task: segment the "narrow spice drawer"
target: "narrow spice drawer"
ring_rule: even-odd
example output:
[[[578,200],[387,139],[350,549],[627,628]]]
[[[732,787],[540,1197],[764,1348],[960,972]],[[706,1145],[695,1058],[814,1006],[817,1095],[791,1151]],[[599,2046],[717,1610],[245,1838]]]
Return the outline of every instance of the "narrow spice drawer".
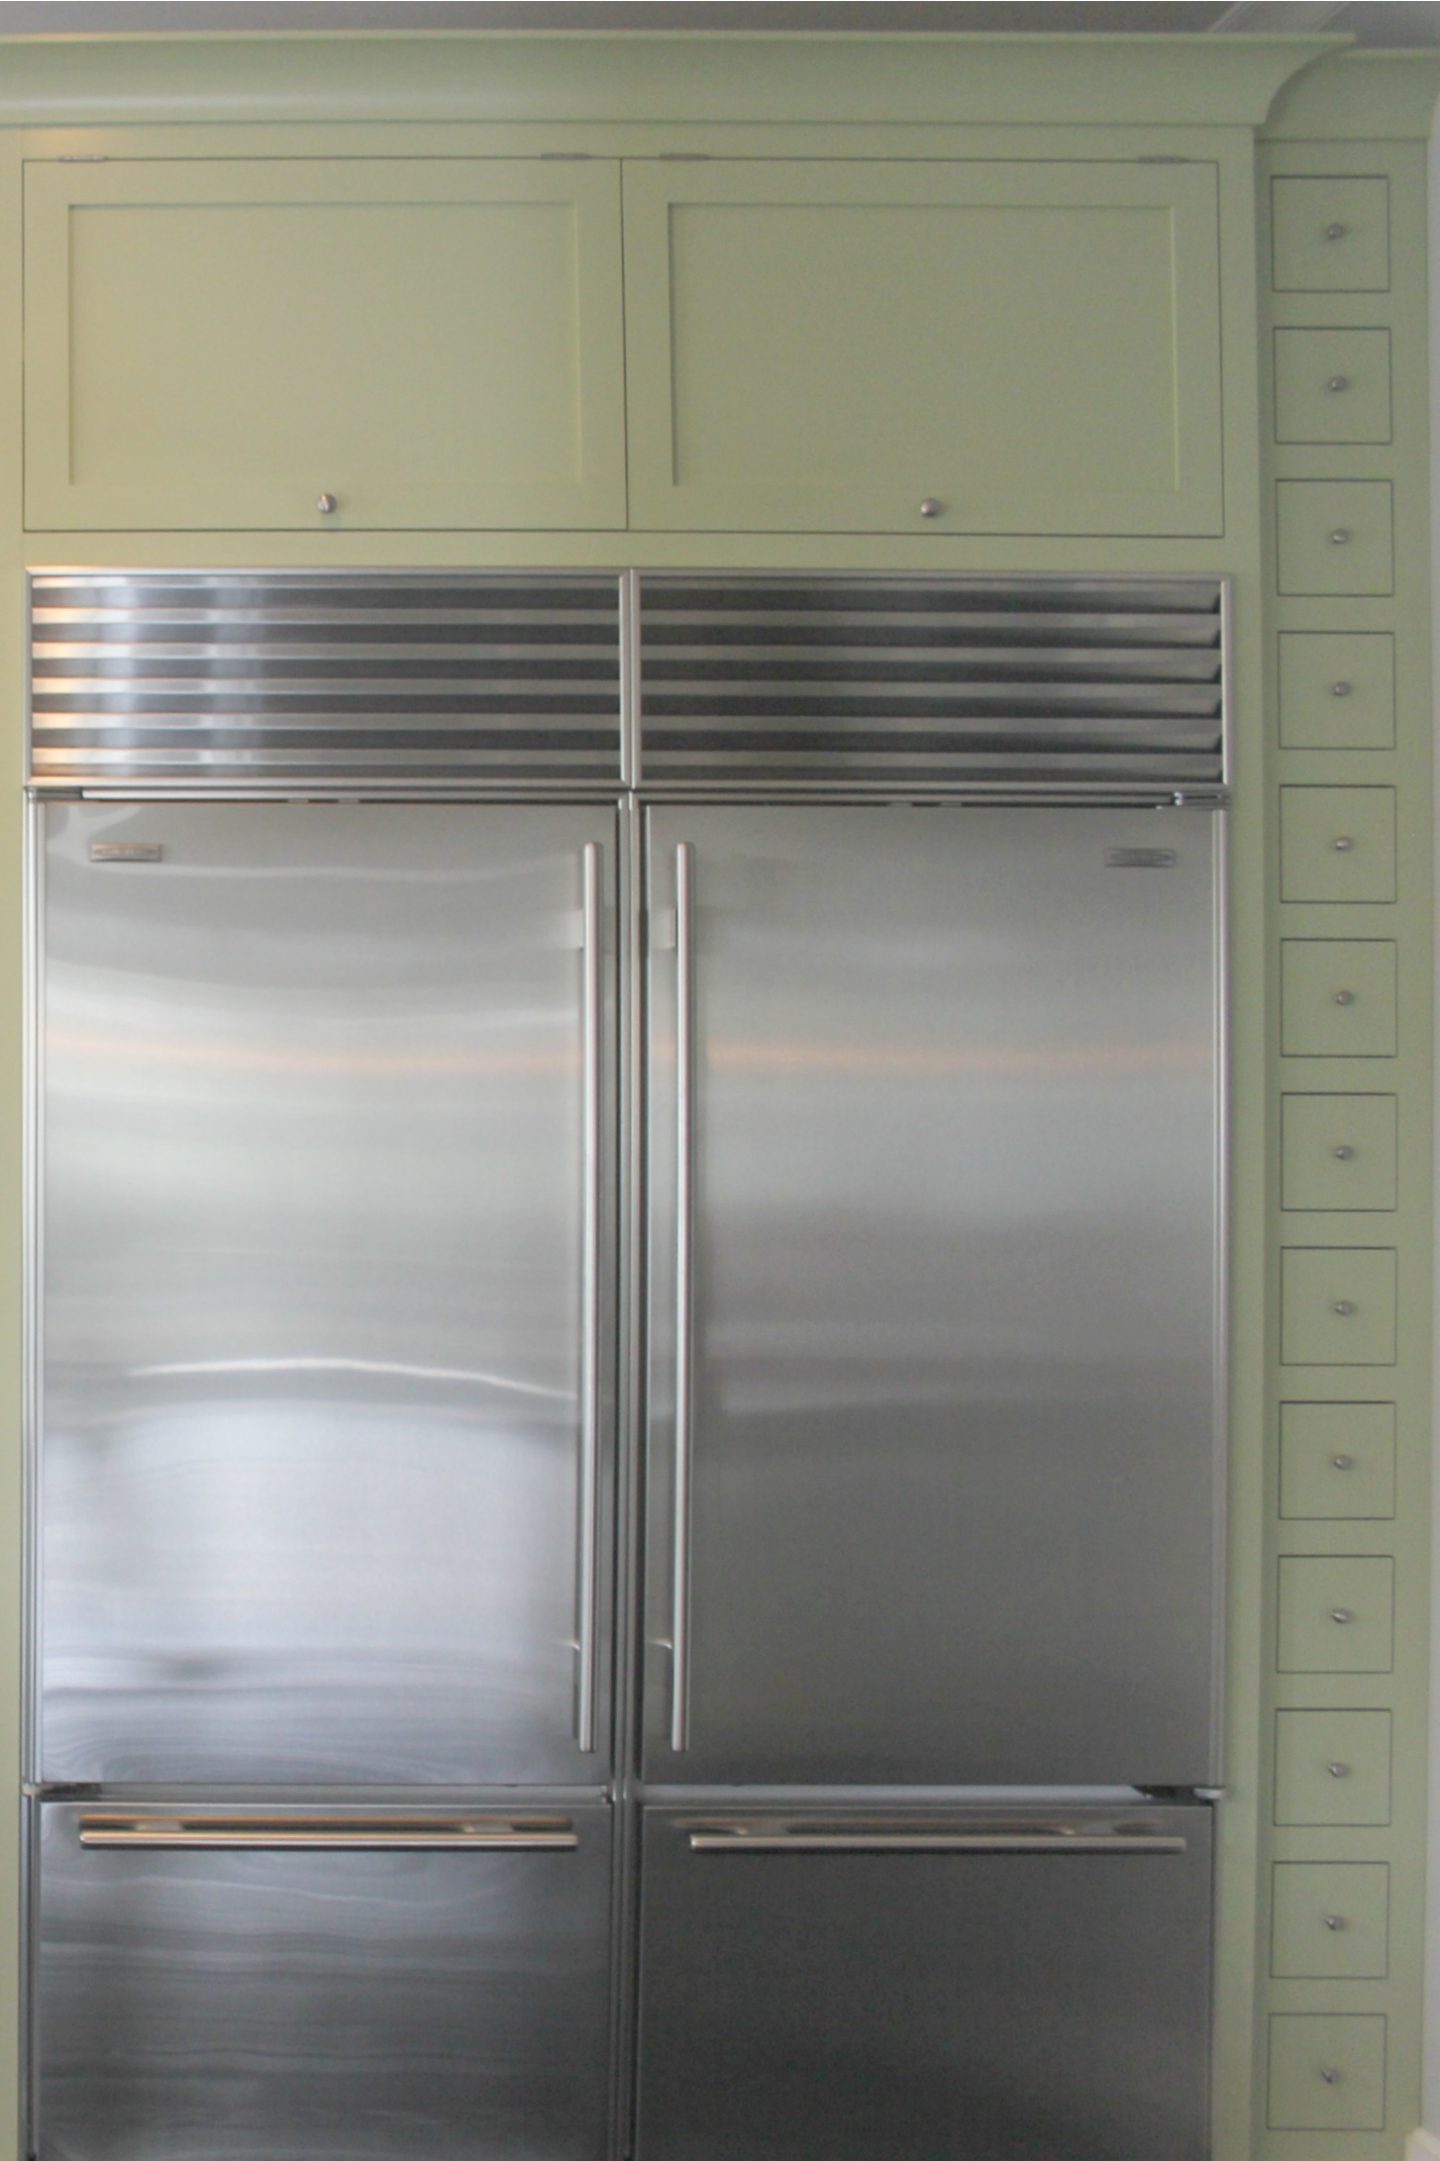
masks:
[[[1389,1871],[1384,1863],[1286,1863],[1273,1866],[1271,1974],[1277,1978],[1376,1979],[1387,1976]]]
[[[1379,2015],[1276,2014],[1270,2020],[1268,2124],[1271,2129],[1378,2130],[1384,2127],[1386,2021]]]
[[[1390,285],[1388,180],[1382,176],[1276,176],[1272,182],[1272,276],[1275,291],[1387,291]]]
[[[1277,1670],[1283,1673],[1314,1672],[1381,1673],[1393,1670],[1394,1561],[1383,1556],[1285,1556],[1279,1563]]]
[[[1282,748],[1349,749],[1388,749],[1394,747],[1394,638],[1388,632],[1285,632],[1279,638],[1279,738]]]
[[[1280,1409],[1280,1515],[1285,1519],[1389,1520],[1395,1513],[1395,1405],[1390,1402],[1333,1403],[1285,1402]]]
[[[1394,941],[1289,939],[1282,941],[1281,986],[1281,1050],[1285,1056],[1394,1056],[1397,1048],[1396,980],[1398,960]]]
[[[1391,1713],[1381,1710],[1309,1709],[1279,1711],[1276,1720],[1275,1819],[1281,1826],[1383,1826],[1390,1822]]]
[[[1281,1251],[1281,1363],[1289,1365],[1392,1365],[1396,1355],[1396,1252],[1389,1248],[1293,1247]]]
[[[1397,1098],[1391,1094],[1287,1094],[1282,1098],[1281,1205],[1288,1211],[1323,1210],[1393,1211],[1397,1202]]]
[[[1392,434],[1390,333],[1386,329],[1328,328],[1279,328],[1275,334],[1275,435],[1279,443],[1389,443]]]
[[[1277,590],[1283,596],[1384,596],[1393,593],[1393,490],[1388,480],[1285,480],[1277,483]]]
[[[1395,790],[1388,787],[1337,787],[1293,785],[1281,788],[1281,900],[1292,902],[1388,903],[1396,898]]]

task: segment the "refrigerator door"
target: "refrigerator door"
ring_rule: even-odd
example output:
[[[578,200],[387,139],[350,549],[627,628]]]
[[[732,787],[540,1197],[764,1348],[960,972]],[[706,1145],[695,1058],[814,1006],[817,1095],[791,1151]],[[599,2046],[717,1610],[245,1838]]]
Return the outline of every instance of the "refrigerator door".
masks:
[[[47,1781],[201,1784],[601,1784],[607,1763],[611,1453],[613,1010],[606,946],[613,894],[613,814],[603,808],[189,804],[47,806],[42,867],[39,1587],[39,1775]]]
[[[649,1811],[644,1830],[638,2161],[975,2161],[1206,2161],[1211,1839],[1208,1809],[1188,1808],[907,1814],[889,1818]]]
[[[607,2149],[609,1811],[604,1805],[390,1813],[46,1806],[41,1807],[33,2137],[38,2161],[437,2161],[602,2161]]]
[[[656,1783],[1191,1784],[1213,1779],[1220,1394],[1216,820],[1172,809],[676,808],[653,812],[649,827],[651,1322],[646,1772]]]

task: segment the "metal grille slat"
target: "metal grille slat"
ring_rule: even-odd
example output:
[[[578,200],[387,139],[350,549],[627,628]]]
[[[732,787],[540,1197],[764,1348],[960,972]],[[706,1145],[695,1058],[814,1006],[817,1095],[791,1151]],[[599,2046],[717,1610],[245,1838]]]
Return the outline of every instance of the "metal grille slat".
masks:
[[[41,786],[199,781],[218,788],[343,781],[374,786],[388,783],[618,786],[620,778],[619,579],[614,575],[563,573],[107,573],[54,571],[31,576],[31,778]]]
[[[640,597],[642,786],[758,787],[788,778],[872,786],[1037,787],[1096,783],[1171,790],[1224,784],[1223,588],[1215,578],[1114,579],[656,574],[642,578]]]

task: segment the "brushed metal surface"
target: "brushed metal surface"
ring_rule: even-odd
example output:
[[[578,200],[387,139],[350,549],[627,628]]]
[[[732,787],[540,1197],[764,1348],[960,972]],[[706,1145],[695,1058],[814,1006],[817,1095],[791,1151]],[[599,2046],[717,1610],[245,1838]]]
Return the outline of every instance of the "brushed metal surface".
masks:
[[[1219,1384],[1215,819],[1197,812],[911,808],[736,809],[656,809],[649,825],[651,1039],[651,1360],[645,1773],[659,1783],[1213,1784]],[[688,1746],[670,1746],[674,1422],[675,850],[693,846],[693,1415],[689,1449]],[[1173,851],[1170,867],[1110,868],[1113,848]]]
[[[943,2155],[994,2161],[1200,2161],[1207,2156],[1211,1811],[1202,1807],[1067,1812],[1074,1850],[769,1852],[745,1868],[691,1844],[725,1817],[677,1809],[645,1813],[637,2161],[936,2161]],[[912,1836],[965,1836],[965,1814],[912,1812]],[[970,1818],[981,1841],[995,1820]]]
[[[93,1850],[80,1847],[81,1807],[50,1803],[41,1809],[38,2155],[41,2161],[604,2161],[607,2099],[609,1812],[602,1804],[566,1809],[578,1846],[554,1851]]]
[[[601,809],[147,804],[47,806],[41,1524],[41,1776],[48,1781],[420,1785],[597,1782],[608,1752],[613,1458],[613,1271],[592,1286],[593,1352],[584,1331],[586,1216],[613,1186],[613,972],[604,962],[601,1180],[587,1185],[582,867],[587,844],[606,852],[604,918],[613,910],[613,817]],[[594,1755],[577,1748],[577,1601],[593,1610]],[[92,864],[94,839],[163,843],[161,863]],[[593,1573],[576,1581],[593,1476]],[[601,1252],[614,1242],[613,1200],[591,1226]],[[582,1399],[593,1378],[599,1430],[590,1435]]]

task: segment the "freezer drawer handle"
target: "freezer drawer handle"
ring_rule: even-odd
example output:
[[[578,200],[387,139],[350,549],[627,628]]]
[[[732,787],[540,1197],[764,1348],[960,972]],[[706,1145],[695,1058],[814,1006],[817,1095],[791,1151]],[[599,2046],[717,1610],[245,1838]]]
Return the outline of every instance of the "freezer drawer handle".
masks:
[[[984,1833],[936,1832],[798,1832],[733,1830],[691,1832],[690,1851],[698,1853],[900,1853],[923,1852],[983,1853],[1173,1854],[1186,1852],[1187,1842],[1182,1836],[1142,1834],[1091,1834],[1052,1830]]]
[[[600,1448],[602,1143],[601,1136],[603,957],[599,846],[590,842],[582,854],[583,934],[583,1196],[579,1486],[577,1520],[577,1674],[575,1732],[579,1752],[592,1753],[596,1746],[599,1453]]]
[[[670,1743],[675,1753],[687,1750],[689,1737],[690,1531],[693,1382],[692,1186],[693,1172],[692,1128],[694,1056],[693,908],[693,846],[681,842],[675,850],[676,922],[676,1233],[672,1599],[672,1658]]]
[[[272,1850],[575,1850],[579,1840],[571,1822],[562,1818],[524,1819],[479,1817],[366,1821],[183,1817],[154,1814],[128,1816],[116,1815],[82,1817],[79,1834],[81,1847],[151,1850],[182,1848]]]

